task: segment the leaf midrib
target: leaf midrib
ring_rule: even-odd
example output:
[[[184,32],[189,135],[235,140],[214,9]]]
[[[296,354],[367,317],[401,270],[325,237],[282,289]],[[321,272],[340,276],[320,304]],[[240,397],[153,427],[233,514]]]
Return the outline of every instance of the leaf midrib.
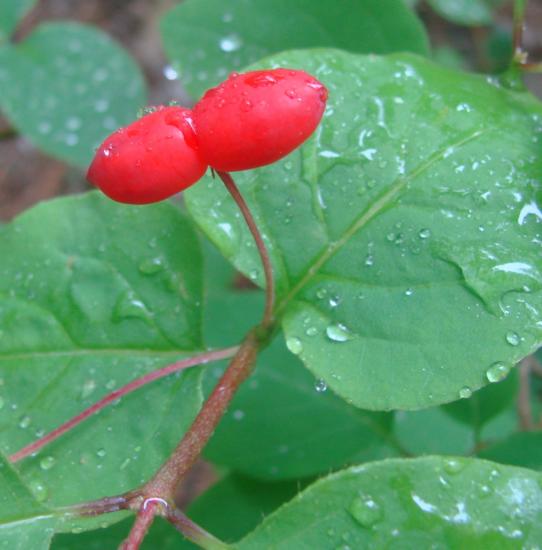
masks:
[[[393,199],[411,182],[437,162],[445,157],[446,153],[451,148],[458,149],[488,132],[489,128],[473,132],[453,143],[449,143],[439,149],[432,154],[409,173],[396,179],[387,191],[360,213],[359,217],[347,228],[339,239],[331,242],[325,248],[308,267],[297,283],[279,303],[276,309],[276,313],[280,313],[311,280],[318,272],[321,267],[335,254],[342,249],[357,232],[392,204]]]

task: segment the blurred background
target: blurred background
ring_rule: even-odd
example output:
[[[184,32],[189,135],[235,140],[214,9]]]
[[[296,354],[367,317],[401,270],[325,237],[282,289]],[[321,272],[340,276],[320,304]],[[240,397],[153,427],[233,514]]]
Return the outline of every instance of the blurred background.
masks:
[[[175,100],[188,105],[191,101],[184,90],[178,74],[166,59],[159,31],[159,21],[163,14],[179,3],[172,0],[41,0],[25,15],[12,37],[17,42],[23,41],[40,23],[51,21],[73,21],[98,27],[127,49],[140,66],[148,87],[148,104],[159,104]],[[510,54],[512,26],[512,2],[492,0],[491,17],[481,17],[479,21],[470,21],[463,17],[454,15],[454,6],[462,3],[455,0],[434,0],[430,2],[405,0],[419,15],[428,30],[435,60],[445,65],[475,72],[497,72],[505,66]],[[0,222],[7,222],[19,213],[39,201],[63,194],[80,192],[88,188],[84,175],[84,170],[54,158],[36,148],[28,139],[17,131],[0,111]],[[542,60],[542,0],[531,0],[528,4],[527,25],[524,37],[524,47],[532,60]],[[537,75],[528,77],[528,85],[535,94],[542,98],[542,78]],[[17,92],[24,97],[28,90],[22,89]]]

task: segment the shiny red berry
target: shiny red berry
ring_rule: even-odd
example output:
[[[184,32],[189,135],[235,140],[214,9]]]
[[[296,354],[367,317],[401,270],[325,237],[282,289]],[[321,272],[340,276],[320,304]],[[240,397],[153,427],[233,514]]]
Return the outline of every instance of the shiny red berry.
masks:
[[[210,166],[219,171],[236,171],[255,168],[271,163],[283,157],[295,149],[313,133],[321,119],[326,105],[327,91],[324,85],[306,72],[281,68],[282,69],[255,71],[239,74],[234,73],[223,83],[208,91],[192,110],[196,133],[201,152]]]
[[[98,149],[87,174],[87,179],[111,198],[119,202],[134,204],[142,204],[156,202],[167,198],[185,189],[199,180],[207,169],[207,164],[199,151],[193,128],[190,110],[175,106],[170,107],[160,107],[125,127],[118,130],[108,137]]]

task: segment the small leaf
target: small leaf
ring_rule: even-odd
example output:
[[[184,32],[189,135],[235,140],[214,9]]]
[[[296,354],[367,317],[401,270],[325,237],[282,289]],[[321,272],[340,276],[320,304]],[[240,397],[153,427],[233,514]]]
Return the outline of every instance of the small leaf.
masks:
[[[201,350],[201,256],[199,242],[191,225],[173,205],[166,203],[142,207],[119,205],[96,193],[39,204],[6,227],[0,234],[0,255],[3,259],[0,271],[0,446],[9,455],[43,435],[129,381],[162,366]],[[201,404],[200,371],[196,368],[147,386],[113,404],[17,466],[26,484],[40,486],[39,499],[53,507],[118,493],[140,485],[160,465],[193,419]]]
[[[428,2],[435,11],[443,17],[455,23],[463,25],[472,26],[491,25],[493,21],[493,12],[495,8],[504,2],[504,0],[428,0]]]
[[[205,90],[223,80],[229,73],[270,54],[289,49],[323,47],[333,47],[363,53],[387,53],[397,51],[408,51],[421,54],[428,54],[428,40],[421,21],[398,0],[343,0],[339,2],[316,2],[312,0],[188,0],[175,7],[164,16],[161,22],[161,31],[166,52],[175,69],[179,71],[182,82],[193,96],[197,97]]]
[[[40,25],[21,43],[0,48],[0,107],[15,126],[37,146],[56,157],[83,167],[90,162],[94,150],[108,134],[122,125],[136,118],[138,110],[145,101],[144,83],[138,67],[125,51],[99,30],[72,23],[52,23]]]
[[[37,0],[3,0],[0,4],[0,43],[7,41],[19,22],[30,9],[36,4]]]
[[[287,52],[267,60],[263,65],[301,66],[323,81],[329,89],[328,111],[314,137],[279,163],[235,176],[239,187],[246,198],[269,247],[277,282],[278,306],[287,340],[300,340],[294,350],[317,379],[323,379],[328,387],[356,406],[371,409],[416,409],[451,401],[505,377],[513,366],[542,342],[542,265],[539,246],[542,211],[540,204],[542,106],[528,93],[508,91],[485,77],[454,72],[413,56],[364,57],[331,50]],[[186,192],[189,211],[230,261],[261,286],[264,281],[259,259],[236,208],[219,181],[208,178]],[[315,327],[315,336],[305,335],[306,326]]]
[[[475,459],[429,457],[410,460],[388,460],[345,470],[315,483],[269,517],[252,533],[234,546],[240,550],[267,548],[282,549],[298,548],[325,549],[347,546],[351,548],[422,548],[437,547],[476,550],[483,548],[521,549],[536,546],[542,538],[542,477],[534,472]]]
[[[542,470],[542,432],[518,432],[495,444],[479,452],[478,457],[506,464],[539,470]]]

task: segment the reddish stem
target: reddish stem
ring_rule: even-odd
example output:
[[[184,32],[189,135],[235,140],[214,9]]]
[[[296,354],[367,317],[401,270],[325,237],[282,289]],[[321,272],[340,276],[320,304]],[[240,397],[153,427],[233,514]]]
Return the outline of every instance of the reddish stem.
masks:
[[[119,550],[138,550],[154,519],[154,518],[162,504],[160,500],[154,499],[146,500],[139,510],[134,523],[126,540],[120,545]]]
[[[184,535],[184,537],[196,544],[202,548],[211,550],[222,550],[230,547],[209,533],[196,524],[182,512],[176,508],[167,510],[166,518],[178,531]]]
[[[9,460],[14,463],[38,451],[82,422],[86,419],[118,399],[129,394],[143,386],[149,383],[173,373],[200,364],[232,357],[238,351],[238,346],[220,350],[207,352],[185,359],[179,361],[167,366],[149,373],[131,382],[107,395],[99,401],[44,436],[23,448],[9,457]]]
[[[169,458],[162,466],[155,475],[142,489],[142,493],[147,497],[158,497],[167,500],[173,500],[173,496],[179,483],[200,455],[204,447],[210,438],[239,386],[250,373],[256,360],[259,344],[254,332],[250,332],[244,341],[192,424]]]
[[[266,300],[262,324],[265,329],[273,323],[273,313],[275,298],[275,287],[271,261],[266,247],[250,210],[244,199],[238,189],[230,173],[217,171],[216,172],[223,182],[238,206],[254,239],[262,261],[266,283]]]

